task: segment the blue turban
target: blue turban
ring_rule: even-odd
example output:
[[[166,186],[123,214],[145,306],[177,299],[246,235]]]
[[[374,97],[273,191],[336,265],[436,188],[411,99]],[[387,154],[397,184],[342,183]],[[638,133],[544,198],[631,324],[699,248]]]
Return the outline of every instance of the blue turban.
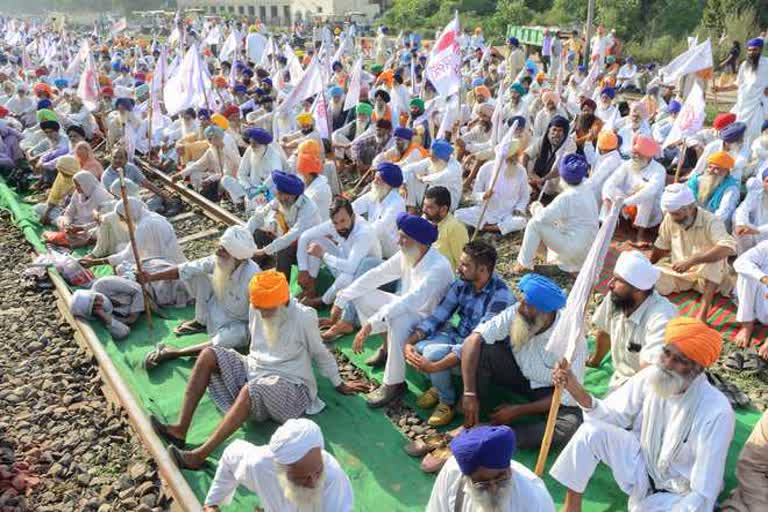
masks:
[[[586,72],[587,70],[586,66],[582,64],[577,66],[578,71],[582,72]]]
[[[54,86],[59,89],[63,89],[67,87],[69,83],[67,79],[62,78],[58,78],[54,80]]]
[[[209,125],[211,126],[206,127],[204,131],[204,136],[207,138],[214,137],[212,136],[224,137],[224,131],[219,126],[213,125]]]
[[[520,129],[525,128],[526,124],[526,120],[525,117],[521,116],[514,116],[508,120],[507,123],[509,127],[513,126],[516,121],[517,125],[517,128]]]
[[[126,65],[122,65],[120,68],[120,72],[129,72],[130,70],[130,68]]]
[[[515,47],[519,46],[519,40],[515,37],[509,37],[507,41],[509,45],[511,45]]]
[[[343,69],[343,66],[341,62],[339,61],[334,61],[332,64],[332,70],[336,71],[337,67],[339,69]]]
[[[631,57],[627,57],[626,62],[631,64],[632,63],[636,62],[635,61],[634,57],[630,56]]]
[[[404,139],[410,141],[414,135],[413,130],[403,127],[397,127],[394,131],[394,137]]]
[[[297,196],[301,195],[304,191],[304,183],[298,176],[278,170],[274,170],[271,174],[273,182],[279,192]]]
[[[125,97],[120,97],[122,98],[117,98],[115,101],[115,107],[117,108],[122,106],[126,108],[126,109],[130,111],[133,110],[135,103],[133,99]]]
[[[453,151],[453,149],[450,143],[444,139],[437,139],[432,143],[431,148],[432,155],[437,158],[441,160],[448,161]]]
[[[248,77],[250,78],[254,76],[254,72],[252,69],[248,68],[247,68],[242,72],[243,76]]]
[[[508,468],[516,448],[516,437],[514,431],[507,426],[494,426],[484,425],[465,430],[458,435],[450,444],[450,448],[462,473],[467,477],[480,468],[499,470]]]
[[[339,86],[334,86],[330,88],[329,93],[331,97],[339,97],[343,96],[344,92],[343,88]]]
[[[569,124],[568,120],[564,117],[560,115],[556,115],[549,121],[548,128],[555,126],[563,129],[566,135],[568,134],[569,130]]]
[[[552,280],[540,274],[534,273],[528,273],[519,280],[518,289],[522,291],[525,297],[525,302],[540,311],[546,313],[553,312],[563,307],[566,302],[566,296],[563,290]]]
[[[750,39],[747,43],[747,48],[763,48],[764,44],[764,40],[761,38],[757,37],[757,38]]]
[[[51,100],[47,99],[43,99],[38,101],[36,110],[49,109],[51,109],[52,105],[52,104]]]
[[[193,118],[193,119],[197,117],[197,115],[195,109],[191,107],[189,107],[183,111],[183,115]]]
[[[252,127],[245,130],[244,134],[247,139],[255,141],[259,144],[266,145],[273,141],[273,136],[267,131],[261,128],[256,127]]]
[[[768,129],[768,120],[765,120],[762,125],[761,128],[761,132],[762,132]]]
[[[615,96],[615,89],[611,87],[607,86],[600,91],[601,96],[606,94],[609,98],[613,99]]]
[[[212,114],[210,110],[205,108],[202,108],[198,110],[198,114],[197,115],[198,119],[210,119],[211,115]]]
[[[397,228],[407,236],[417,242],[428,246],[432,244],[437,240],[438,234],[438,227],[425,218],[403,212],[399,212],[396,219]]]
[[[259,81],[263,84],[268,84],[271,88],[273,85],[272,79],[270,77],[266,77],[264,78],[263,78]]]
[[[390,162],[380,162],[377,166],[377,172],[385,183],[393,188],[397,188],[401,186],[403,182],[403,177],[401,169],[398,165]]]
[[[667,112],[672,113],[678,113],[681,111],[682,105],[679,101],[675,100],[671,100],[667,108]]]
[[[246,69],[246,65],[244,63],[240,61],[236,61],[235,63],[235,67],[236,71],[241,71],[245,69]]]
[[[478,87],[484,85],[485,81],[483,77],[477,77],[472,80],[471,85],[472,88]]]
[[[111,66],[112,70],[117,71],[120,69],[121,62],[118,60],[111,62]]]
[[[762,171],[761,176],[764,181],[768,175],[768,167]]]
[[[237,94],[245,94],[247,91],[247,87],[243,84],[239,84],[239,83],[234,86],[233,91]]]
[[[588,168],[588,164],[584,156],[577,153],[571,153],[564,156],[559,162],[558,166],[559,174],[567,184],[576,185],[583,180],[587,173]]]
[[[738,141],[744,134],[746,130],[746,124],[742,122],[734,122],[722,129],[719,133],[721,140],[727,143],[732,143]]]

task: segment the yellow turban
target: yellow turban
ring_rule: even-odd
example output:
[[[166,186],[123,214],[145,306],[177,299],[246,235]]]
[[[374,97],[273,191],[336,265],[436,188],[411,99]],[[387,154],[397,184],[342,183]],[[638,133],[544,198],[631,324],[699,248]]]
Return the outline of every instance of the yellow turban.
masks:
[[[735,166],[735,161],[729,153],[725,151],[719,151],[714,153],[707,158],[707,164],[711,164],[724,169],[731,169]]]
[[[275,270],[268,270],[254,274],[249,283],[249,291],[250,303],[254,308],[263,309],[272,309],[286,304],[289,299],[289,286],[284,274]]]
[[[210,119],[213,124],[217,126],[223,130],[227,130],[229,127],[229,122],[226,117],[218,113],[214,113]]]
[[[701,321],[693,318],[685,317],[677,317],[668,322],[665,332],[665,342],[676,347],[689,359],[706,368],[716,362],[722,349],[722,337],[716,330],[711,328]]]
[[[312,114],[309,112],[302,112],[296,116],[296,120],[298,124],[303,125],[308,125],[312,124],[314,120]]]
[[[618,146],[618,138],[616,134],[612,131],[608,130],[604,130],[599,133],[597,141],[597,145],[599,150],[604,151],[610,151],[616,149]]]

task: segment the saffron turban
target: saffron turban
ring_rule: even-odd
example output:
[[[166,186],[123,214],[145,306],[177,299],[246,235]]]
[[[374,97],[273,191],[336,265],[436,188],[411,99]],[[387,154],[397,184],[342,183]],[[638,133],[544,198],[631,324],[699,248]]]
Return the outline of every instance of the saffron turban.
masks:
[[[632,150],[645,158],[653,158],[659,153],[659,145],[652,137],[645,135],[639,135],[634,138]]]
[[[490,426],[486,425],[464,430],[449,445],[463,475],[468,476],[480,468],[499,470],[508,468],[516,447],[516,437],[514,431],[506,426]]]
[[[389,162],[382,162],[377,165],[377,172],[384,182],[388,185],[394,188],[397,188],[401,186],[403,182],[403,177],[401,168],[396,164]]]
[[[273,141],[273,136],[267,131],[261,128],[256,127],[252,127],[245,130],[244,134],[247,139],[255,141],[259,144],[266,145]]]
[[[538,81],[542,81],[546,79],[547,77],[546,73],[540,72],[536,74],[535,79]]]
[[[254,308],[263,309],[273,309],[277,307],[285,305],[288,301],[290,296],[288,283],[284,274],[273,269],[255,273],[249,283],[249,295],[250,303]]]
[[[42,83],[37,83],[33,88],[33,93],[38,96],[42,94],[52,95],[52,89],[48,84],[44,83],[40,82]]]
[[[314,421],[304,418],[289,419],[276,430],[270,439],[268,447],[273,454],[276,462],[283,465],[289,465],[298,462],[311,450],[316,448],[324,449],[324,439],[320,428]]]
[[[309,139],[300,143],[297,149],[298,154],[307,154],[320,155],[321,151],[321,147],[319,142],[314,139]]]
[[[373,109],[371,105],[367,103],[359,103],[356,107],[356,114],[359,115],[363,114],[361,115],[371,116],[373,111]]]
[[[746,130],[746,124],[742,122],[733,122],[720,131],[720,136],[721,140],[727,143],[732,143],[738,141],[744,134]]]
[[[296,196],[301,195],[304,191],[304,184],[302,180],[295,175],[278,170],[274,170],[271,174],[273,182],[279,192]]]
[[[481,96],[487,99],[491,97],[491,93],[487,86],[483,86],[485,85],[481,85],[474,88],[474,92],[476,96]]]
[[[314,120],[313,115],[309,112],[302,112],[296,116],[296,122],[300,125],[309,125],[313,124]]]
[[[224,130],[216,125],[211,125],[206,127],[203,133],[206,138],[210,138],[215,136],[223,138],[224,134]]]
[[[215,87],[220,88],[226,88],[228,84],[226,78],[222,76],[215,76],[212,81]]]
[[[394,130],[394,135],[395,137],[410,141],[413,136],[413,130],[403,127],[399,127]]]
[[[713,123],[713,127],[718,131],[722,130],[729,125],[736,121],[736,115],[732,113],[720,113],[714,118]]]
[[[448,161],[453,151],[453,149],[450,143],[443,139],[437,139],[432,143],[431,148],[431,152],[434,157],[444,161]]]
[[[605,95],[612,99],[615,97],[615,89],[611,87],[603,87],[601,91],[600,92],[601,96]]]
[[[238,260],[245,260],[251,258],[257,249],[252,235],[248,229],[243,226],[229,226],[220,238],[220,245],[234,258]]]
[[[297,171],[301,174],[321,173],[322,168],[322,163],[320,157],[321,149],[319,143],[315,140],[307,140],[298,145]]]
[[[210,119],[213,124],[223,130],[229,129],[229,122],[226,117],[218,113],[214,113]]]
[[[667,112],[672,113],[678,113],[681,111],[682,105],[679,101],[675,100],[671,100],[667,108]]]
[[[526,303],[534,307],[540,311],[547,313],[558,310],[564,306],[566,302],[566,296],[562,289],[552,280],[538,273],[528,273],[519,280],[518,287],[524,294]]]
[[[763,48],[764,44],[764,40],[761,38],[757,37],[757,38],[750,39],[747,43],[747,48]]]
[[[689,205],[694,204],[696,200],[692,191],[687,185],[679,183],[667,185],[662,194],[661,203],[662,209],[667,212],[672,211],[677,211]]]
[[[632,286],[640,290],[649,290],[654,287],[660,276],[660,270],[652,264],[648,258],[642,253],[638,251],[623,251],[618,258],[613,273]]]
[[[710,155],[707,159],[707,163],[721,168],[730,170],[734,167],[735,161],[729,153],[725,151],[719,151]]]
[[[722,337],[716,330],[708,326],[700,320],[688,317],[676,317],[668,321],[665,331],[665,342],[676,347],[689,359],[706,368],[716,362],[722,349]]]
[[[584,156],[577,153],[571,153],[566,155],[559,161],[558,168],[559,174],[567,184],[577,185],[583,180],[587,173],[588,168],[588,164]]]
[[[618,146],[618,136],[612,131],[608,130],[604,130],[599,133],[597,141],[597,145],[599,150],[604,151],[608,151],[615,150]]]
[[[399,212],[396,219],[397,228],[407,236],[417,242],[428,246],[432,244],[437,240],[438,234],[438,230],[437,226],[426,219],[425,218],[403,212]]]

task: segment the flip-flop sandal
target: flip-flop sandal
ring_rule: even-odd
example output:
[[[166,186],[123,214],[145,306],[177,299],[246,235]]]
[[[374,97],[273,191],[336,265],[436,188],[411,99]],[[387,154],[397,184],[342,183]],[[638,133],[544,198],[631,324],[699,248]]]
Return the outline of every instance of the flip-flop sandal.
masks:
[[[435,450],[426,455],[421,461],[420,468],[426,473],[438,473],[445,463],[450,457],[452,453],[449,447],[446,446]]]
[[[734,351],[727,356],[721,366],[727,371],[736,372],[741,372],[744,368],[745,361],[744,354],[739,351]]]
[[[744,362],[742,368],[745,375],[754,375],[765,371],[768,367],[768,363],[760,357],[758,353],[751,348],[745,355]]]
[[[178,325],[173,331],[176,336],[182,336],[195,334],[207,331],[206,330],[206,326],[203,325],[193,320],[194,321],[186,321]]]
[[[738,404],[734,395],[728,388],[725,382],[717,375],[713,373],[706,372],[706,376],[710,383],[726,397],[733,408],[737,408]]]
[[[150,419],[150,424],[154,432],[160,437],[170,443],[170,446],[180,449],[184,448],[186,444],[185,440],[183,440],[171,435],[167,430],[164,424],[160,421],[158,417],[152,414],[149,419]]]
[[[742,391],[734,384],[730,382],[724,382],[725,386],[730,394],[733,398],[738,408],[744,408],[750,405],[751,401],[747,395]]]
[[[161,361],[161,358],[167,351],[166,345],[162,343],[158,343],[156,347],[145,355],[143,362],[143,368],[148,371],[158,366]]]

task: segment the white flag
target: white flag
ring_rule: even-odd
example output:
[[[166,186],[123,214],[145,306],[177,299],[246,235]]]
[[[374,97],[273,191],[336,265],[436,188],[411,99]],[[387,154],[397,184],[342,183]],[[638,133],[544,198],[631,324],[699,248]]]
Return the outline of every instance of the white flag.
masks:
[[[290,83],[295,85],[299,83],[305,71],[303,69],[295,53],[290,44],[286,43],[283,51],[287,61],[287,65],[290,75]]]
[[[278,107],[277,110],[283,113],[289,113],[297,105],[302,101],[322,91],[323,87],[319,65],[319,61],[314,57],[311,63],[304,73],[299,82]]]
[[[165,84],[163,94],[165,105],[168,115],[172,116],[185,109],[191,107],[196,108],[204,106],[209,109],[212,93],[209,80],[205,80],[205,76],[196,45],[192,44],[178,68]]]
[[[246,37],[246,46],[248,59],[253,62],[261,62],[263,54],[267,45],[267,40],[263,35],[253,32]]]
[[[665,148],[695,134],[702,128],[705,117],[705,101],[704,94],[698,82],[694,82],[690,92],[677,116],[669,133],[663,143],[661,148]]]
[[[111,29],[111,33],[114,34],[118,33],[126,29],[127,27],[127,21],[126,17],[123,17],[117,21],[112,25]]]
[[[713,68],[713,59],[710,38],[705,41],[691,48],[677,57],[658,71],[663,80],[664,84],[675,84],[679,78],[689,74]]]
[[[230,61],[231,57],[235,56],[239,46],[239,35],[236,30],[233,29],[219,51],[219,55],[218,57],[220,61]]]
[[[431,81],[439,95],[447,97],[458,92],[461,80],[461,53],[458,41],[460,30],[458,15],[457,13],[454,18],[444,29],[435,43],[425,68],[427,78]]]
[[[209,45],[218,45],[221,40],[221,34],[220,27],[221,26],[217,25],[213,27],[208,33],[204,41],[204,44]]]
[[[84,70],[80,77],[77,90],[77,94],[82,100],[84,105],[90,110],[94,110],[98,107],[100,91],[96,66],[92,55],[88,49]],[[82,43],[87,46],[87,42]]]
[[[330,139],[330,131],[329,127],[330,125],[327,104],[325,98],[325,94],[321,92],[316,98],[311,110],[315,120],[315,126],[322,139]]]
[[[354,63],[349,79],[349,87],[345,98],[345,102],[343,108],[345,111],[356,107],[359,102],[360,91],[361,87],[362,61],[362,56]]]

